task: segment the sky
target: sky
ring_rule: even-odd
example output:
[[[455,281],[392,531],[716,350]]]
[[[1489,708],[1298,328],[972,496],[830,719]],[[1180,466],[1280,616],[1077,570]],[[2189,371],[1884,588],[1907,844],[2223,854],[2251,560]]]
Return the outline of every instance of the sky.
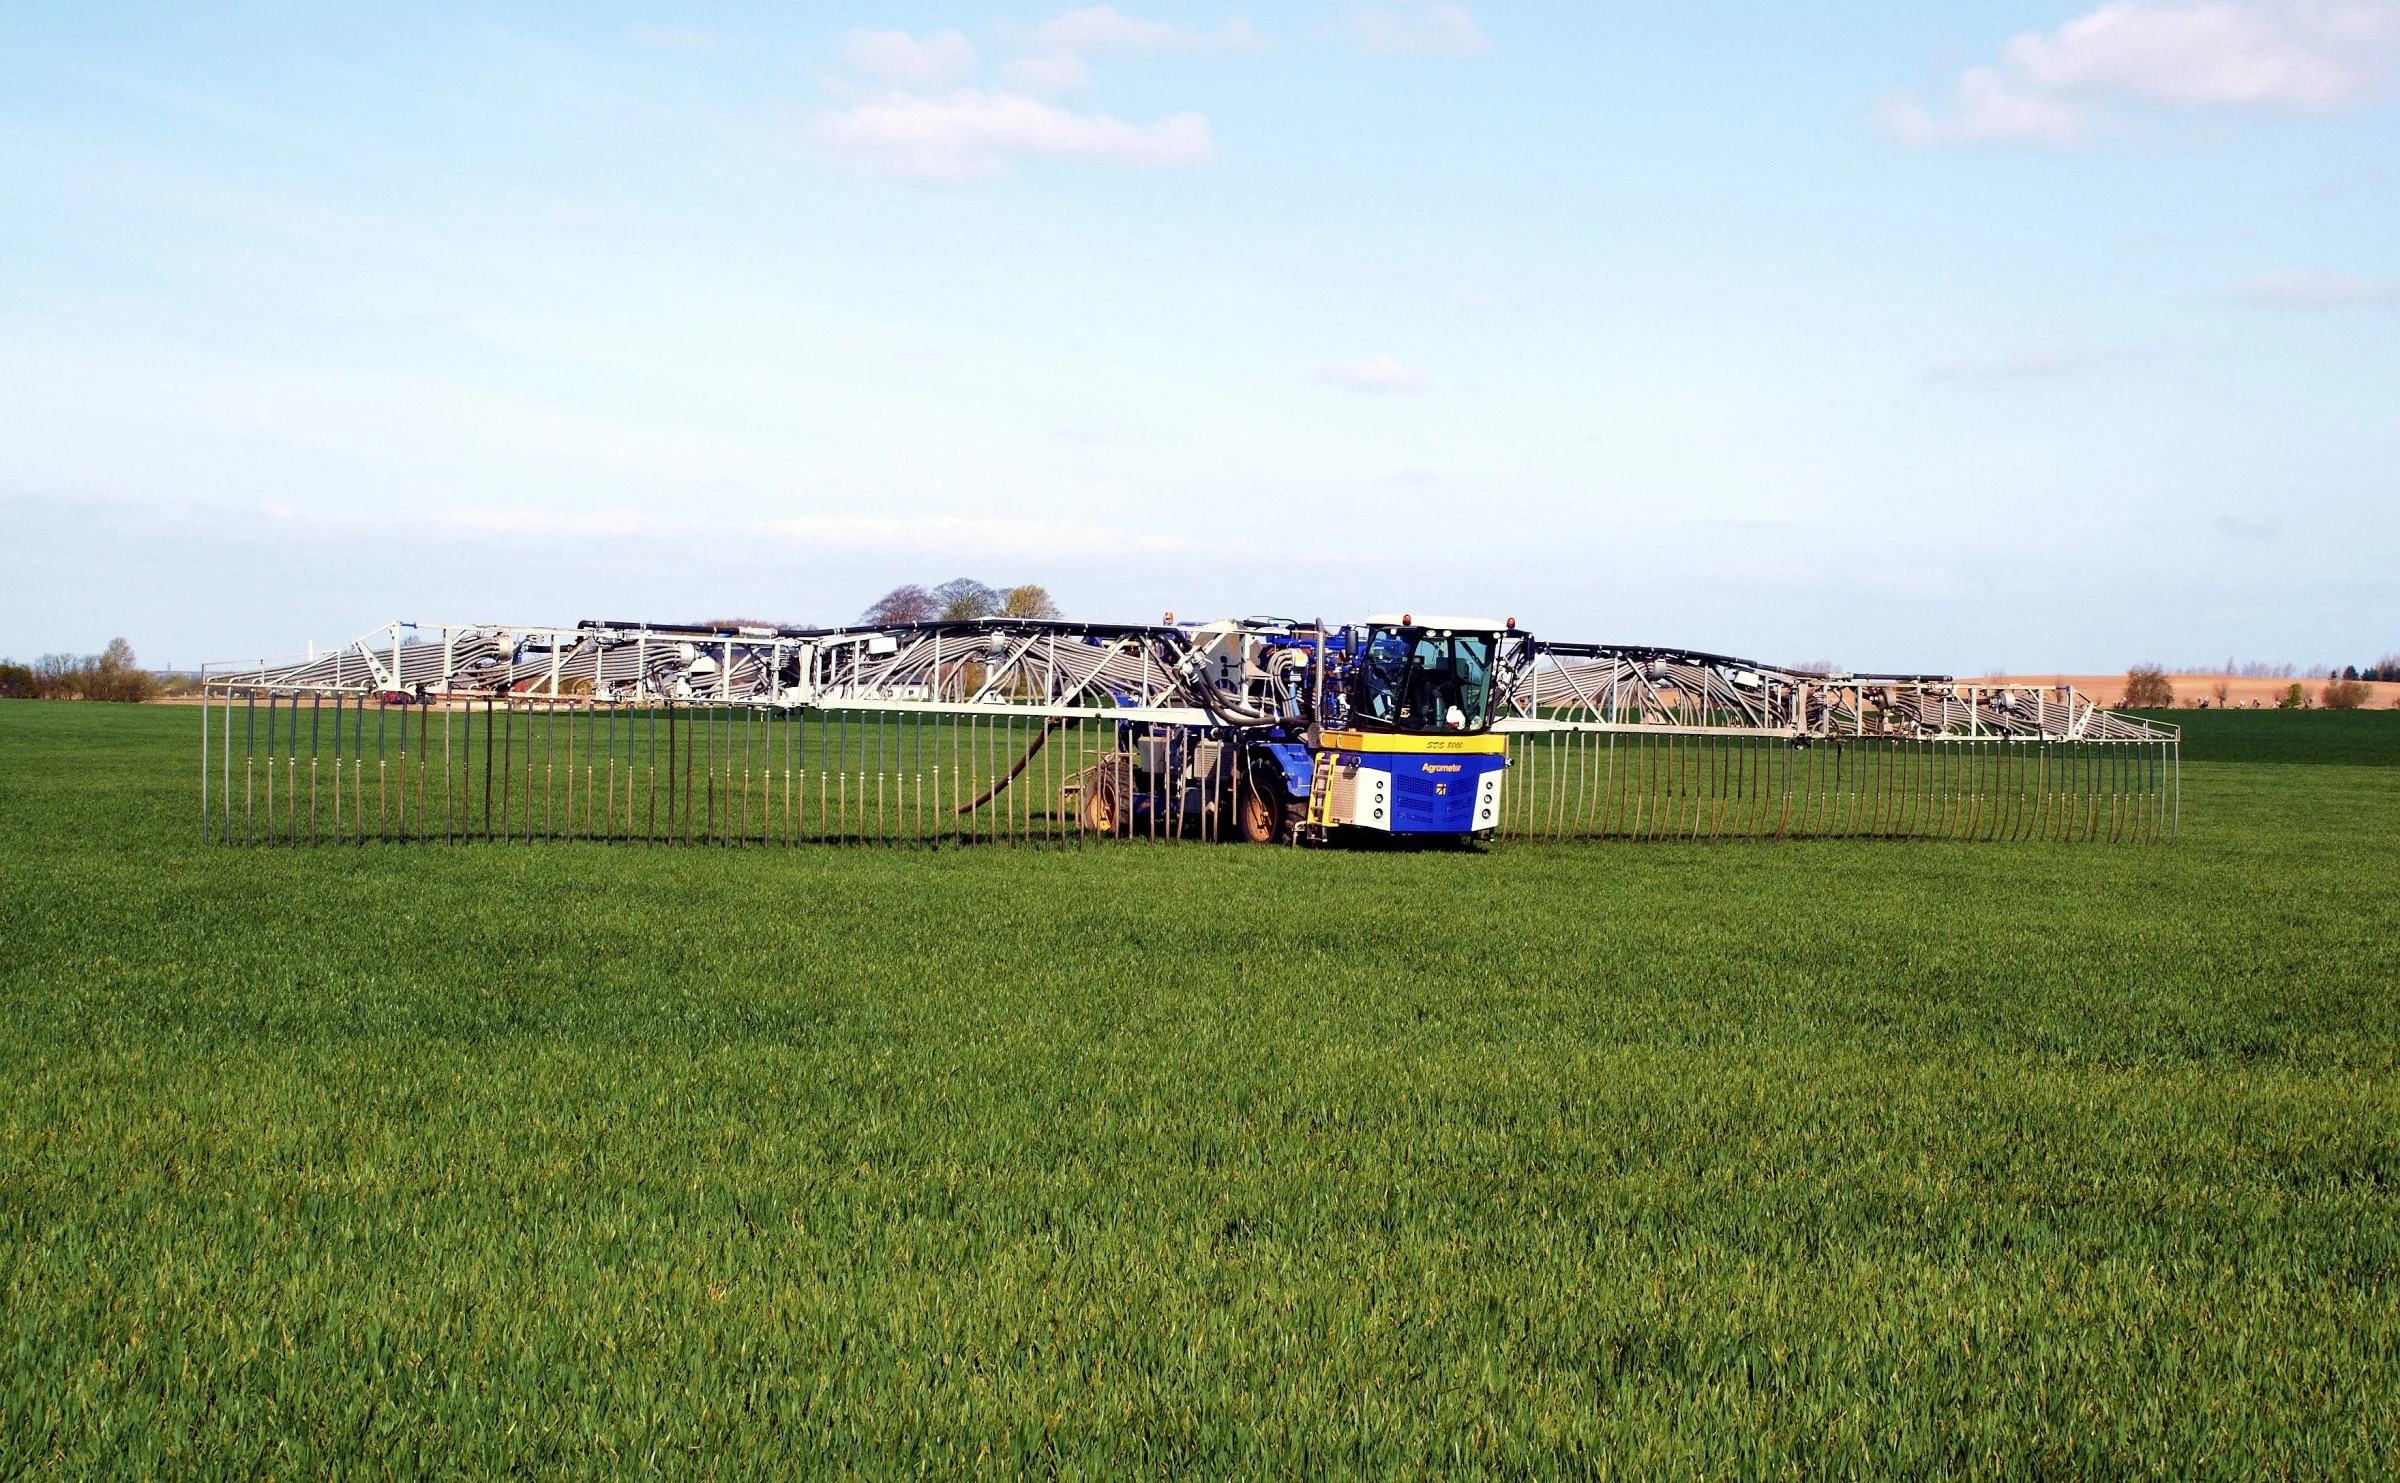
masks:
[[[1917,673],[2089,672],[2244,660],[2366,664],[2400,641],[2400,0],[2114,0],[2091,3],[1630,4],[1415,0],[1058,4],[88,5],[21,0],[0,13],[0,653],[91,652],[121,633],[151,665],[293,653],[396,620],[567,623],[583,618],[841,623],[899,582],[1043,583],[1071,617],[1121,621],[1264,614],[1344,620],[1393,609],[1511,616],[1536,633]]]

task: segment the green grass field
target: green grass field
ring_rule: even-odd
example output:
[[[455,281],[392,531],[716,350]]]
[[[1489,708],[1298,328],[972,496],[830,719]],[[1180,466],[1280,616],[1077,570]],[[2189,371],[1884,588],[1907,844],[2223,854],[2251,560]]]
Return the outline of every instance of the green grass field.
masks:
[[[2135,711],[2127,714],[2174,723],[2181,729],[2185,762],[2287,762],[2350,765],[2400,765],[2400,709],[2381,710],[2311,711],[2256,709]]]
[[[571,845],[238,850],[196,842],[196,715],[181,709],[0,702],[0,1476],[478,1474],[1249,1476],[2374,1476],[2400,1465],[2400,768],[2185,761],[2182,838],[2169,847],[1864,843],[1504,846],[1486,853],[1344,854],[1212,845],[752,851]]]

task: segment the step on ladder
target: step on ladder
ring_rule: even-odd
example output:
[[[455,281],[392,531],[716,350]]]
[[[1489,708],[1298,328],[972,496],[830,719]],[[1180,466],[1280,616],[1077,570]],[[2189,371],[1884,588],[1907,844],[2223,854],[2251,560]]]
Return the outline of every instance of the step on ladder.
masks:
[[[1312,774],[1309,799],[1304,822],[1312,829],[1323,830],[1330,828],[1330,798],[1336,753],[1321,750],[1312,752]]]

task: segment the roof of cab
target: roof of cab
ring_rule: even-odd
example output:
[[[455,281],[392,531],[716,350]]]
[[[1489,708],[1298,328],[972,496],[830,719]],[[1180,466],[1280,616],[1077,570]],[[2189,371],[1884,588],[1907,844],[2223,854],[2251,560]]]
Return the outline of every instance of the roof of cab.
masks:
[[[1367,624],[1499,633],[1513,627],[1512,623],[1487,618],[1425,613],[1372,615],[1364,620]]]

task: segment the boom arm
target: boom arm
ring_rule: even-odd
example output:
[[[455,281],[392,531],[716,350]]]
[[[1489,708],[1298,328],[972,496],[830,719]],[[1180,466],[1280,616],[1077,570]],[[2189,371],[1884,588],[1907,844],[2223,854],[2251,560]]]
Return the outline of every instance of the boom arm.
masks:
[[[1863,737],[1918,740],[1948,738],[2100,741],[2165,740],[2177,734],[2175,727],[2106,712],[2068,688],[1982,685],[1937,675],[1816,673],[1706,653],[1636,646],[1535,642],[1522,662],[1503,670],[1502,731],[1572,730],[1755,735],[1817,740]]]
[[[1314,672],[1321,661],[1340,668],[1348,646],[1321,647],[1319,628],[1268,618],[1191,627],[994,619],[822,628],[714,627],[607,621],[567,628],[392,623],[327,654],[206,670],[209,687],[437,699],[503,697],[966,713],[1111,714],[1124,719],[1225,727],[1307,723],[1320,695],[1338,712],[1343,687]],[[1653,647],[1544,641],[1514,629],[1495,635],[1493,713],[1500,732],[1576,731],[1774,737],[1803,741],[1849,738],[2134,741],[2172,739],[2177,728],[2106,712],[2068,688],[1984,685],[1936,675],[1814,673],[1709,653]]]

